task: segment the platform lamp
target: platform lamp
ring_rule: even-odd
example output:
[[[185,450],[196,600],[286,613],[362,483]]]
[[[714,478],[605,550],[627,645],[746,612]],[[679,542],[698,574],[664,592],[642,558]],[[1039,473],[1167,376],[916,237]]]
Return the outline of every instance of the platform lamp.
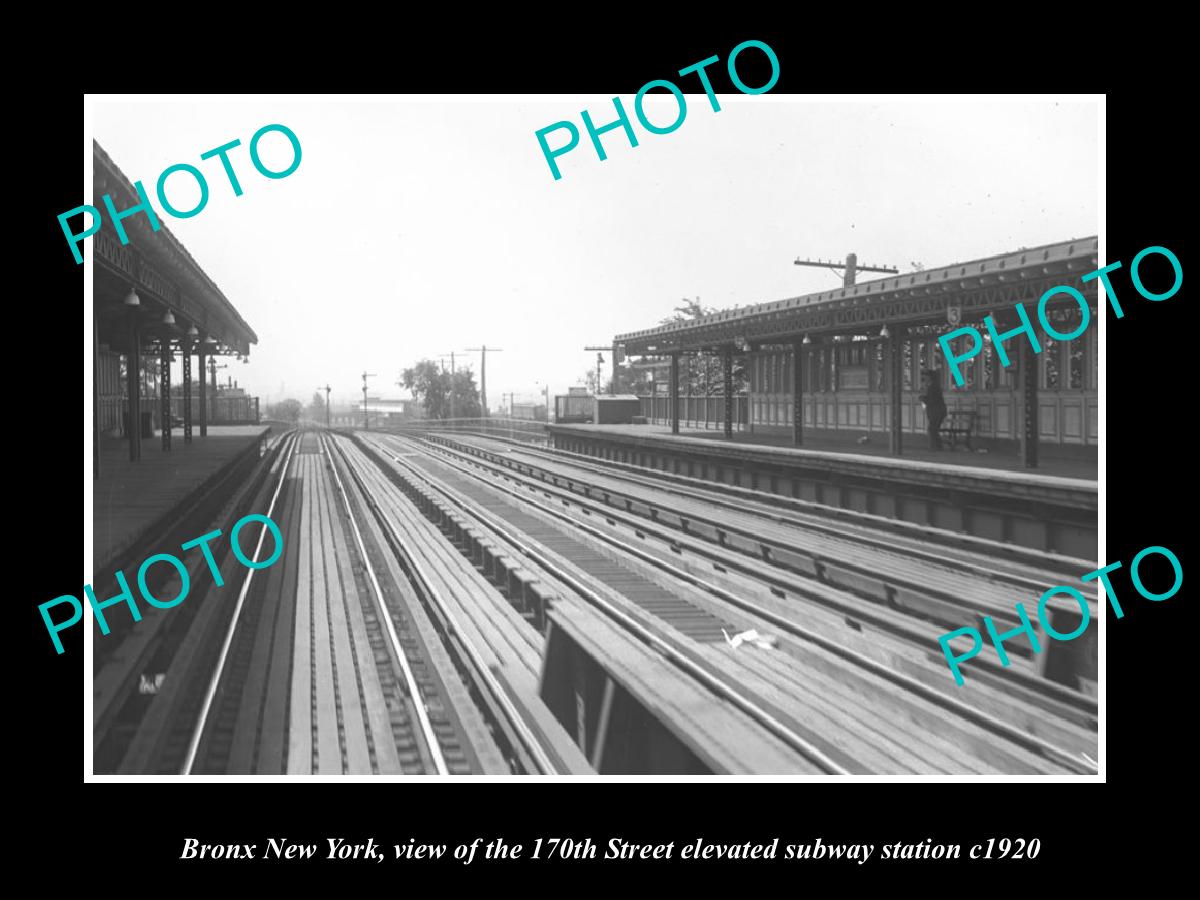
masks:
[[[137,407],[140,402],[142,379],[142,366],[138,314],[140,303],[139,296],[132,286],[122,299],[122,305],[128,312],[129,341],[130,340],[127,366],[128,412],[128,423],[125,430],[129,439],[130,460],[134,461],[140,458],[140,443],[139,418]]]
[[[140,298],[132,286],[123,299],[122,304],[129,312],[129,322],[132,338],[130,360],[136,356],[140,380],[141,358],[141,350],[138,323],[139,325],[138,310],[140,306]]]

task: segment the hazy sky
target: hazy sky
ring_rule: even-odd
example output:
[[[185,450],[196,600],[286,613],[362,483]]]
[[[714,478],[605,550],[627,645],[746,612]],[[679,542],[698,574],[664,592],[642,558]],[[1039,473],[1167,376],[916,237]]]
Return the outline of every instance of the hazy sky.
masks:
[[[1099,233],[1097,112],[1095,102],[1016,101],[821,102],[795,97],[719,95],[720,113],[701,95],[688,95],[688,117],[671,135],[650,135],[633,119],[640,146],[632,149],[620,128],[602,136],[609,159],[599,161],[582,126],[579,112],[587,108],[598,126],[615,118],[611,97],[554,96],[485,102],[456,100],[127,100],[92,99],[92,133],[130,180],[142,180],[149,193],[164,168],[185,161],[204,171],[211,190],[208,207],[191,219],[161,217],[259,335],[249,363],[224,371],[263,399],[292,395],[307,402],[318,385],[332,384],[334,402],[358,400],[363,369],[376,373],[371,396],[408,396],[394,381],[413,361],[487,344],[504,350],[488,357],[488,403],[495,408],[506,391],[528,400],[546,383],[560,394],[596,362],[582,346],[610,343],[614,334],[652,326],[688,296],[720,308],[781,299],[838,286],[835,274],[792,265],[797,255],[840,259],[853,250],[861,263],[936,266]],[[255,130],[273,122],[289,126],[302,142],[303,160],[292,176],[269,181],[254,170],[246,149]],[[564,177],[554,181],[533,133],[563,118],[576,122],[582,143],[558,160]],[[201,153],[237,138],[243,143],[230,154],[245,194],[235,198],[218,160],[200,161]],[[282,169],[290,159],[286,139],[275,133],[261,143],[266,164]],[[167,195],[179,209],[195,204],[187,175],[173,175]],[[666,94],[645,105],[651,121],[665,125],[676,115],[675,101]],[[478,353],[463,355],[478,374]],[[621,97],[632,119],[633,97]]]

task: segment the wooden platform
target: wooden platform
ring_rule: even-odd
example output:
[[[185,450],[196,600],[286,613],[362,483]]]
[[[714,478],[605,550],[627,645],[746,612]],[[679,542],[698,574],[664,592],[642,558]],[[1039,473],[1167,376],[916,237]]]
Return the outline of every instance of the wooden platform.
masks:
[[[265,425],[247,426],[210,426],[208,437],[194,436],[192,444],[184,444],[181,434],[175,433],[171,452],[163,452],[159,438],[142,440],[142,460],[131,462],[128,457],[128,445],[124,441],[103,440],[101,444],[101,476],[93,481],[93,547],[95,571],[108,574],[111,569],[111,563],[172,517],[173,512],[207,490],[228,466],[233,465],[256,446],[272,429]]]

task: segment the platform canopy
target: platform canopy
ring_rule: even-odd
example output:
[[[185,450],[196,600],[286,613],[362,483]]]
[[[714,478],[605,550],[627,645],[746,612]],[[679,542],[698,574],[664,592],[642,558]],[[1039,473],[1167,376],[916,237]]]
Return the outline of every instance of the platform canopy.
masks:
[[[1096,283],[1080,284],[1080,276],[1097,268],[1098,238],[1088,237],[902,275],[895,275],[821,292],[724,311],[687,321],[616,335],[613,340],[628,354],[667,354],[733,346],[745,350],[749,345],[824,334],[878,333],[884,325],[979,321],[990,313],[1006,313],[1021,301],[1032,315],[1042,293],[1055,285],[1069,284],[1094,299]],[[1068,296],[1057,297],[1053,307],[1074,305]]]
[[[257,343],[257,335],[167,226],[158,209],[160,228],[154,232],[147,216],[140,212],[122,220],[130,243],[123,245],[108,219],[90,239],[94,249],[94,302],[99,342],[111,350],[124,353],[129,351],[131,316],[137,319],[137,329],[152,341],[174,343],[181,339],[202,340],[208,337],[212,354],[248,354],[250,345]],[[132,184],[100,146],[93,143],[93,206],[105,210],[102,196],[108,193],[117,211],[129,210],[140,202]],[[132,288],[139,302],[135,306],[127,302]]]

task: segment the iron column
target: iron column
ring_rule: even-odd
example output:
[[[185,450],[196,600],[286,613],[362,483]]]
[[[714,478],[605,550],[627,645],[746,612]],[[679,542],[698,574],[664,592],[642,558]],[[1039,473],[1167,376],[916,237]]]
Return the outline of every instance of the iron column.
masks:
[[[670,396],[670,414],[672,434],[679,434],[679,409],[678,398],[679,376],[679,351],[670,354],[670,382],[669,386]]]
[[[192,349],[191,343],[188,339],[184,338],[181,342],[182,361],[184,440],[185,444],[191,444],[193,435],[191,393],[192,387],[191,364]]]
[[[804,363],[803,344],[801,340],[792,340],[792,355],[793,377],[792,381],[793,401],[793,446],[801,446],[802,442],[803,422],[803,367]]]
[[[888,358],[887,373],[888,380],[890,413],[889,450],[892,455],[902,455],[902,431],[903,417],[902,413],[903,397],[903,345],[904,329],[896,325],[890,333],[886,350]]]
[[[172,353],[169,339],[163,338],[159,341],[160,349],[160,421],[162,433],[162,450],[169,452],[171,448],[171,376],[170,369]]]
[[[207,335],[202,335],[199,340],[198,347],[199,401],[199,422],[200,434],[202,438],[207,436],[208,413],[207,406],[207,381],[205,369],[206,365],[206,343]]]
[[[1018,341],[1019,355],[1018,360],[1021,385],[1023,426],[1021,431],[1020,446],[1022,462],[1026,468],[1038,468],[1038,381],[1039,371],[1038,358],[1028,341]]]
[[[726,347],[722,349],[723,363],[724,409],[724,431],[726,439],[732,440],[733,436],[733,351],[732,347]]]

